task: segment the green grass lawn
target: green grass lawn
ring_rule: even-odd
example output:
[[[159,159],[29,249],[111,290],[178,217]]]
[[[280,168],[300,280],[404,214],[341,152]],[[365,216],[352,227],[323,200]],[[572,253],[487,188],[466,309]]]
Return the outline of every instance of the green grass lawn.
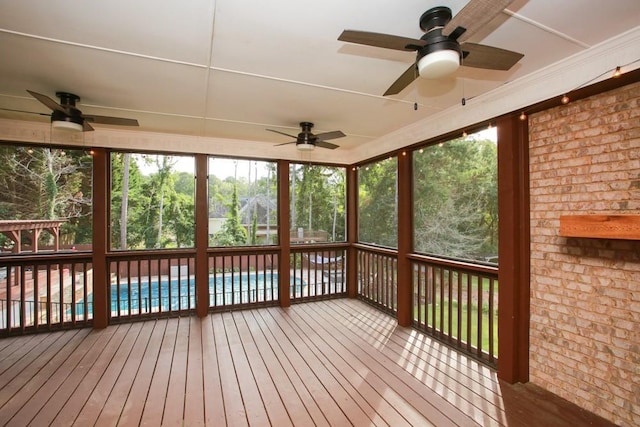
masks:
[[[451,324],[449,324],[449,305],[445,302],[445,306],[436,305],[435,310],[435,324],[431,321],[433,320],[432,305],[421,305],[420,310],[421,318],[418,318],[418,309],[414,307],[414,318],[422,324],[432,327],[446,335],[458,339],[458,304],[456,300],[451,303]],[[461,334],[460,339],[465,342],[471,342],[472,346],[477,347],[478,343],[478,309],[477,305],[471,305],[470,319],[467,305],[463,304],[461,310]],[[488,352],[490,343],[489,342],[490,334],[493,334],[494,355],[498,355],[498,315],[496,310],[493,317],[493,327],[491,332],[489,329],[489,320],[488,311],[485,307],[482,316],[481,347],[483,351]],[[470,330],[470,337],[467,337],[467,329],[469,320],[471,321]],[[441,312],[444,308],[444,323],[441,325]]]

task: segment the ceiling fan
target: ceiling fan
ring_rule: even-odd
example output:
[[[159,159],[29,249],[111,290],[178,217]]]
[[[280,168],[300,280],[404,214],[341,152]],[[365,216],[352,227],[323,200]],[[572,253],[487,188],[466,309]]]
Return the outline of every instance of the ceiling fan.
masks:
[[[66,92],[56,92],[56,96],[61,99],[59,104],[48,96],[28,90],[26,91],[31,95],[53,111],[50,115],[52,125],[54,128],[78,131],[92,131],[95,129],[89,123],[93,123],[126,126],[139,126],[138,121],[134,119],[94,115],[84,115],[76,106],[76,102],[80,101],[80,97],[74,94]],[[4,109],[3,110],[50,116],[48,114],[18,110]]]
[[[429,9],[419,18],[420,27],[426,33],[419,39],[415,39],[386,34],[352,30],[344,30],[337,40],[353,43],[398,50],[417,52],[416,61],[385,91],[384,96],[398,94],[419,76],[428,79],[437,79],[451,74],[457,70],[460,65],[471,67],[495,70],[508,70],[525,55],[515,52],[485,45],[463,42],[490,21],[514,0],[471,0],[454,18],[449,7],[440,6]]]
[[[310,151],[317,147],[332,149],[338,148],[339,146],[325,141],[328,140],[335,139],[347,136],[341,131],[334,131],[317,134],[314,135],[310,129],[315,125],[310,122],[301,122],[300,125],[302,131],[296,136],[275,130],[267,129],[265,130],[272,132],[295,138],[295,141],[275,145],[277,146],[286,145],[295,143],[298,150],[305,151]]]

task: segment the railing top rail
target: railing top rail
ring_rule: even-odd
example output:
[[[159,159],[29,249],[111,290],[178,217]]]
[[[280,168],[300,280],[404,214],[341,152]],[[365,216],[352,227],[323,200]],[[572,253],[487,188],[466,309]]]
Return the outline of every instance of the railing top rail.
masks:
[[[498,266],[491,266],[456,260],[446,259],[418,254],[410,254],[406,257],[411,260],[423,263],[430,264],[453,268],[459,270],[481,273],[497,277],[498,273]]]
[[[262,253],[266,254],[270,254],[279,253],[281,250],[280,246],[244,246],[240,247],[214,247],[206,249],[209,255],[252,255]]]
[[[321,251],[328,251],[336,249],[347,249],[350,245],[345,242],[339,242],[337,243],[333,242],[331,243],[327,243],[305,244],[299,244],[291,245],[290,250],[292,252],[296,252]]]
[[[360,243],[354,243],[353,245],[356,249],[368,252],[373,253],[383,254],[388,256],[397,257],[398,254],[396,249],[389,248]]]
[[[164,258],[171,257],[171,258],[195,256],[195,248],[189,248],[185,249],[177,249],[141,250],[133,250],[113,251],[107,252],[107,258],[110,259],[124,258],[128,259],[135,258]]]
[[[45,264],[92,261],[92,254],[89,252],[80,252],[66,253],[56,252],[54,253],[41,253],[30,255],[16,255],[0,256],[0,267],[22,265]]]

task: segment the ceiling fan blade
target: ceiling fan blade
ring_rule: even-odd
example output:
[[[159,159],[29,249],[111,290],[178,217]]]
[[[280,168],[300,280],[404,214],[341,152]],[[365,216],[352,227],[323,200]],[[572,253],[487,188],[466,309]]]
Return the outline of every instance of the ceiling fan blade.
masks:
[[[524,55],[519,53],[503,49],[474,43],[465,43],[461,45],[462,52],[467,53],[462,61],[462,65],[469,67],[496,70],[508,70],[514,66]]]
[[[415,80],[418,75],[418,73],[415,62],[391,85],[383,95],[384,96],[393,95],[399,93],[411,83]]]
[[[318,147],[330,149],[335,149],[339,147],[339,146],[325,141],[321,141],[319,140],[315,142],[314,145]]]
[[[45,95],[41,94],[28,90],[26,91],[40,102],[49,108],[53,111],[58,111],[66,115],[70,112],[55,101],[49,97]]]
[[[94,128],[85,120],[83,120],[83,131],[94,131]]]
[[[48,113],[42,113],[29,111],[12,109],[2,108],[0,108],[0,110],[5,111],[15,112],[22,113],[32,114],[46,116],[50,117],[52,115]]]
[[[289,142],[277,144],[274,146],[279,146],[293,144],[297,143],[297,141],[293,141]]]
[[[288,134],[280,131],[269,129],[265,129],[268,131],[276,133],[287,136],[292,138],[297,139],[297,136]]]
[[[320,141],[335,139],[344,137],[346,136],[343,132],[338,130],[339,131],[333,131],[324,133],[316,134],[315,137]]]
[[[115,125],[124,126],[139,126],[139,122],[135,119],[123,118],[106,116],[94,115],[83,115],[82,116],[85,120],[85,122],[88,121],[99,124]]]
[[[344,30],[337,40],[371,46],[406,51],[416,51],[427,44],[422,40],[386,34],[353,30]]]
[[[464,8],[449,21],[443,30],[443,34],[448,36],[459,27],[466,29],[456,40],[461,43],[469,38],[477,31],[483,27],[515,0],[470,0]]]

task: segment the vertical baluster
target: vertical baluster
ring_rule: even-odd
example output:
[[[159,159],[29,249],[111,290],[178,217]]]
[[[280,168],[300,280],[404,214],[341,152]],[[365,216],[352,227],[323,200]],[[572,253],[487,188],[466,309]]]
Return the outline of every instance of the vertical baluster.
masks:
[[[39,286],[40,284],[39,279],[39,275],[33,275],[33,309],[32,311],[33,325],[35,329],[38,329],[40,317],[39,294]]]
[[[144,283],[142,271],[142,260],[139,258],[135,260],[136,264],[138,280],[137,283],[137,310],[138,316],[143,315],[143,306],[142,302],[143,296],[143,285]]]
[[[232,254],[231,259],[231,269],[230,267],[231,273],[231,303],[233,306],[236,302],[236,298],[235,293],[236,292],[235,269],[236,256]]]
[[[463,304],[462,297],[462,281],[463,273],[458,272],[457,277],[457,342],[459,347],[461,347],[462,337],[462,308]]]
[[[452,302],[453,296],[453,271],[449,269],[447,271],[448,275],[447,280],[448,291],[447,312],[447,334],[450,339],[452,338],[454,333],[453,328],[452,322],[453,310]]]
[[[93,318],[92,313],[90,317],[89,310],[89,301],[88,297],[89,293],[88,273],[87,275],[88,269],[88,264],[85,260],[83,263],[83,302],[84,300],[83,309],[83,318],[85,322],[88,322],[89,318]]]
[[[220,304],[224,306],[228,304],[228,298],[227,300],[228,295],[227,288],[226,267],[226,263],[227,257],[224,255],[221,256],[222,260],[222,304]]]
[[[76,274],[75,265],[77,265],[73,262],[69,264],[69,270],[71,285],[71,321],[74,326],[76,325],[76,312],[77,308],[76,303]]]
[[[489,359],[492,364],[495,360],[494,357],[495,353],[494,342],[494,299],[495,281],[492,276],[489,280],[489,287],[488,304],[489,308],[488,313],[488,326],[489,336],[488,334],[489,342]]]
[[[466,311],[467,311],[466,315],[467,319],[467,332],[466,336],[467,342],[467,351],[471,352],[472,348],[472,324],[473,320],[472,316],[473,312],[472,297],[472,275],[468,273],[466,274],[467,280],[467,307]]]
[[[53,312],[53,304],[52,297],[53,285],[51,281],[51,268],[49,264],[45,273],[46,277],[45,283],[46,287],[46,292],[47,294],[46,298],[47,326],[50,328],[54,320],[52,310]]]
[[[128,259],[126,263],[127,271],[127,289],[126,308],[125,312],[127,317],[131,318],[132,314],[132,270],[131,265],[132,261]]]
[[[477,294],[478,298],[477,311],[477,354],[479,357],[482,356],[482,347],[483,321],[482,317],[483,317],[483,280],[482,276],[476,274],[477,282]]]

